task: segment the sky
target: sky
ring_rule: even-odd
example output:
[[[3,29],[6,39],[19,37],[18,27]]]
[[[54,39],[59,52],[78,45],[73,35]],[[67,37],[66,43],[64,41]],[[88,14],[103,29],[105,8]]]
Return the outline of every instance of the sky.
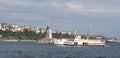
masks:
[[[50,22],[49,22],[52,29],[62,31],[68,31],[66,32],[72,31],[76,29],[77,33],[80,34],[87,34],[89,27],[89,34],[92,35],[104,35],[108,37],[116,37],[120,38],[120,26],[119,28],[120,22],[120,0],[0,0],[0,22],[6,22],[15,24],[26,25],[34,26],[42,28],[46,28],[47,23],[48,25],[48,20],[50,20]]]

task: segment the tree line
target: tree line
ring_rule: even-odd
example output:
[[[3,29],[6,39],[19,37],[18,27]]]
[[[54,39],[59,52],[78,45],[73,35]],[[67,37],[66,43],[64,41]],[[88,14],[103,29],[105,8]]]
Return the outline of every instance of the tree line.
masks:
[[[0,35],[1,35],[0,39],[4,40],[8,39],[6,40],[14,40],[12,39],[21,40],[38,40],[44,38],[45,38],[46,34],[46,32],[43,33],[39,32],[41,33],[37,33],[33,31],[29,31],[25,30],[26,31],[21,31],[13,32],[9,30],[3,31],[4,30],[0,30]],[[54,38],[70,38],[74,36],[72,35],[59,33],[53,33],[52,36]]]

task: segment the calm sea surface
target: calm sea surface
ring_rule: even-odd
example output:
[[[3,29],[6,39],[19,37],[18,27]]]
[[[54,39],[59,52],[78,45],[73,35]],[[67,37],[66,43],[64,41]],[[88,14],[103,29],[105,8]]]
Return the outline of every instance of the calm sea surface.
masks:
[[[0,58],[120,58],[120,43],[106,43],[106,46],[104,47],[96,47],[84,46],[86,47],[78,46],[58,46],[50,44],[43,44],[32,42],[0,42]]]

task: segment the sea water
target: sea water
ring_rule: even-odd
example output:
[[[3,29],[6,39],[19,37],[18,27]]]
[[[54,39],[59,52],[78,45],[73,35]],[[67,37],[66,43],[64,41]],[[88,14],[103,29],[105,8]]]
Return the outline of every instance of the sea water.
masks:
[[[89,46],[59,46],[51,44],[42,44],[34,42],[19,42],[21,41],[15,42],[9,42],[1,41],[0,44],[0,58],[120,58],[120,43],[113,43],[107,42],[105,46],[105,47]]]

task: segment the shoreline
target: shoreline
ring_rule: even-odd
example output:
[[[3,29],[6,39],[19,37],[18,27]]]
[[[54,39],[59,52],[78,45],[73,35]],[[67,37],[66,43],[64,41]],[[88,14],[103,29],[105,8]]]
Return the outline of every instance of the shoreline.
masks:
[[[24,42],[36,42],[36,40],[0,40],[0,41],[4,41],[15,42],[21,41]]]

